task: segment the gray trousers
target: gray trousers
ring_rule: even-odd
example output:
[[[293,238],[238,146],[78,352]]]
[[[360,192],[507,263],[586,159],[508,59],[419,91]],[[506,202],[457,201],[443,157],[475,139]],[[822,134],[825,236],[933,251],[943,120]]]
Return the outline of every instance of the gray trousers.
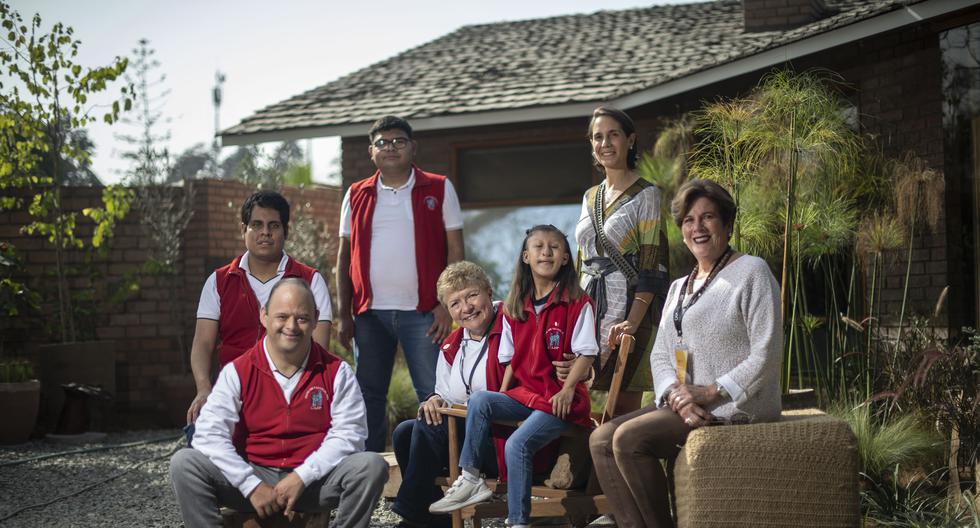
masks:
[[[381,494],[388,475],[388,465],[380,455],[370,452],[360,452],[346,457],[323,478],[306,487],[296,504],[296,511],[311,512],[337,510],[333,526],[337,528],[367,528],[374,508]],[[192,448],[186,448],[177,452],[171,459],[170,472],[172,483],[184,523],[187,528],[208,527],[222,527],[219,505],[241,511],[255,511],[250,502],[236,487],[232,486],[207,456]],[[273,487],[291,471],[250,464],[259,478]]]

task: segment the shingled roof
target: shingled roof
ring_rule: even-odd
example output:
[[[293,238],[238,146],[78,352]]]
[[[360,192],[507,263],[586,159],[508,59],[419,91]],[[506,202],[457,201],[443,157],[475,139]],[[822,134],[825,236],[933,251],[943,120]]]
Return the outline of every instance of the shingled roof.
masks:
[[[419,129],[453,127],[453,116],[488,115],[480,124],[522,121],[520,113],[532,108],[567,108],[576,116],[582,113],[581,104],[611,101],[626,109],[644,102],[630,96],[746,58],[804,41],[884,15],[904,15],[906,20],[918,20],[919,14],[893,13],[917,2],[906,0],[839,0],[826,2],[837,14],[788,31],[744,32],[742,6],[739,0],[671,5],[469,26],[261,110],[222,133],[226,144],[246,143],[279,139],[351,134],[364,132],[364,125],[384,114],[394,114],[426,123]],[[770,63],[774,64],[792,58],[779,55]]]

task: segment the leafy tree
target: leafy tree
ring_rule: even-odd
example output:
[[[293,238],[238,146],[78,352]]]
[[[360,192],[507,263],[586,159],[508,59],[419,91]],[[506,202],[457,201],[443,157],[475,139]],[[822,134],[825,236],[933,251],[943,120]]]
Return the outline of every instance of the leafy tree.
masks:
[[[276,189],[284,185],[292,185],[297,186],[312,183],[311,166],[303,160],[303,153],[294,140],[281,143],[267,156],[258,145],[241,146],[221,163],[222,171],[227,177],[241,181],[247,185],[269,189]]]
[[[167,179],[167,183],[173,183],[198,178],[200,173],[208,169],[212,164],[212,149],[208,146],[202,143],[197,143],[178,155],[171,165]]]
[[[128,64],[127,59],[117,57],[109,66],[86,68],[75,62],[81,42],[73,38],[73,29],[58,22],[45,32],[40,16],[35,14],[28,25],[6,2],[0,2],[0,69],[5,75],[0,78],[0,189],[4,195],[0,200],[0,208],[22,207],[26,202],[33,221],[23,229],[27,234],[41,234],[55,247],[57,279],[59,323],[62,341],[75,341],[76,334],[66,276],[65,249],[85,246],[75,233],[77,212],[63,210],[62,186],[71,181],[70,174],[88,165],[89,155],[84,142],[72,135],[89,123],[96,106],[89,98],[108,90],[111,83],[123,74]],[[111,234],[116,222],[128,212],[130,195],[125,190],[109,187],[103,193],[104,208],[87,208],[81,212],[95,221],[97,225],[91,244],[98,248]],[[117,97],[111,99],[101,118],[110,125],[131,106],[130,87],[124,86]]]
[[[138,199],[136,203],[142,229],[150,242],[148,246],[148,260],[143,272],[159,275],[166,285],[170,297],[169,308],[172,322],[182,328],[183,312],[178,296],[179,280],[178,270],[184,233],[193,215],[194,186],[190,177],[183,179],[183,189],[173,187],[168,183],[173,173],[167,143],[170,137],[169,130],[160,130],[165,121],[163,109],[169,91],[164,88],[165,75],[155,73],[160,64],[154,57],[155,53],[146,39],[141,39],[134,50],[133,73],[125,75],[126,79],[134,88],[133,94],[136,101],[134,117],[123,121],[137,132],[116,136],[131,147],[122,156],[130,161],[127,177]],[[177,334],[178,346],[182,353],[187,352],[182,331]]]
[[[154,72],[161,64],[154,58],[155,52],[146,39],[141,39],[136,48],[132,50],[134,56],[131,73],[124,73],[124,78],[133,88],[132,94],[136,103],[136,110],[133,115],[121,119],[122,123],[135,130],[135,132],[117,134],[115,138],[129,145],[130,149],[122,154],[123,158],[130,161],[130,167],[126,174],[129,183],[137,187],[161,183],[165,181],[170,171],[170,155],[166,145],[170,138],[169,131],[159,131],[160,125],[165,122],[162,107],[170,90],[162,88],[166,75],[156,76]]]

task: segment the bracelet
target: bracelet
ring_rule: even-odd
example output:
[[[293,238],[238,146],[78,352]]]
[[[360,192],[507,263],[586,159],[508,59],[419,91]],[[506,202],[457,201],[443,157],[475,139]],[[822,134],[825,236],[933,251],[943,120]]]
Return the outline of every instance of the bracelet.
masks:
[[[650,302],[644,299],[637,296],[633,298],[635,299],[633,300],[639,301],[649,306],[650,304]]]

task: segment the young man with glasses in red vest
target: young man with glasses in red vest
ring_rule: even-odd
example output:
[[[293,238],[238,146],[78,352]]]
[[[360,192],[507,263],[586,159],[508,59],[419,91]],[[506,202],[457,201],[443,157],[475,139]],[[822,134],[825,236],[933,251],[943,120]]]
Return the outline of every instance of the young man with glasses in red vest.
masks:
[[[261,519],[281,515],[291,519],[294,511],[308,512],[337,510],[333,526],[366,528],[387,477],[388,465],[378,454],[363,451],[367,432],[364,403],[350,367],[311,339],[318,319],[312,290],[302,278],[286,278],[274,285],[260,316],[267,335],[222,370],[196,424],[193,447],[179,450],[171,460],[171,480],[186,527],[222,526],[219,504],[241,511],[255,511]]]
[[[401,343],[417,397],[422,401],[433,392],[439,347],[451,329],[451,317],[436,297],[436,281],[446,265],[463,259],[463,221],[458,199],[451,182],[444,176],[425,172],[413,164],[417,147],[409,123],[395,116],[386,116],[375,123],[369,132],[369,154],[378,170],[374,175],[351,185],[342,202],[340,225],[340,245],[337,264],[338,334],[341,344],[348,345],[354,338],[357,378],[365,398],[369,431],[367,450],[384,451],[386,444],[386,412],[387,396],[397,345]]]
[[[241,207],[241,232],[247,251],[210,275],[203,286],[198,308],[196,328],[191,353],[191,366],[198,392],[187,411],[187,424],[193,424],[212,389],[211,376],[214,352],[217,344],[219,370],[251,347],[263,336],[265,331],[259,319],[260,309],[266,302],[273,287],[283,278],[298,277],[308,283],[313,291],[319,316],[312,337],[323,348],[328,349],[332,314],[329,290],[323,278],[318,271],[289,257],[283,250],[288,234],[290,211],[289,204],[283,196],[273,191],[259,191],[250,196]]]

